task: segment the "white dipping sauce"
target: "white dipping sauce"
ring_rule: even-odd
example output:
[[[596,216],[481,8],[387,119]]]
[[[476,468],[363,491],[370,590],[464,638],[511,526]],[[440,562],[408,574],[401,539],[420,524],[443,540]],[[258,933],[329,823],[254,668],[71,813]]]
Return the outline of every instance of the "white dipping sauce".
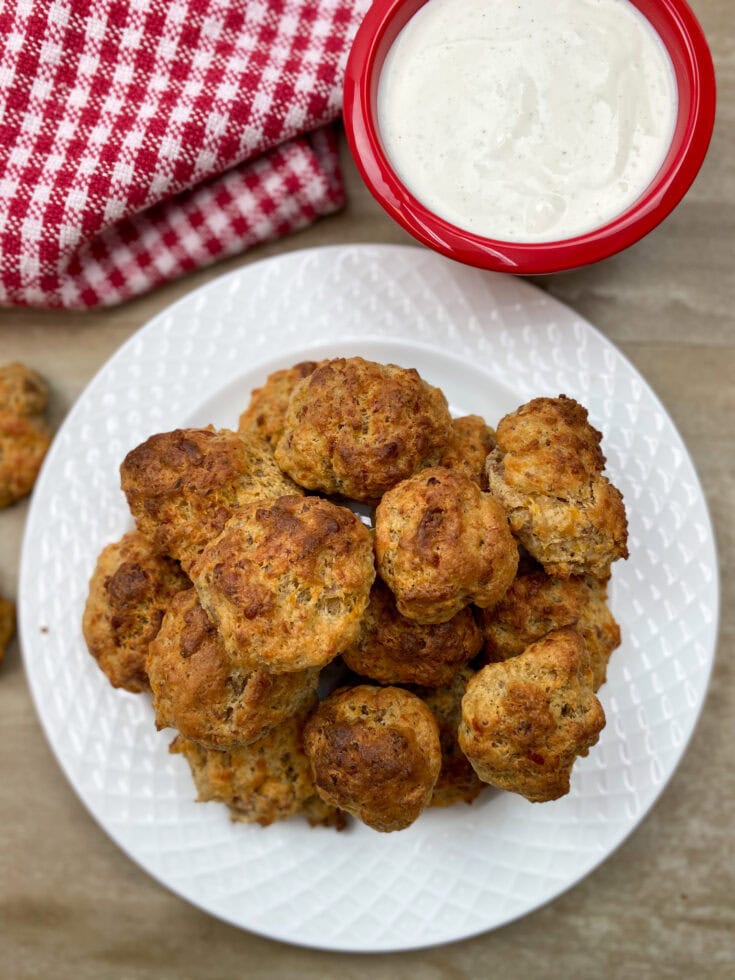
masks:
[[[678,98],[673,67],[663,44],[646,18],[627,0],[429,0],[408,22],[390,49],[380,75],[378,94],[378,125],[384,149],[400,179],[429,210],[464,229],[491,238],[517,242],[540,242],[566,239],[597,228],[620,214],[642,194],[664,161],[674,131]]]

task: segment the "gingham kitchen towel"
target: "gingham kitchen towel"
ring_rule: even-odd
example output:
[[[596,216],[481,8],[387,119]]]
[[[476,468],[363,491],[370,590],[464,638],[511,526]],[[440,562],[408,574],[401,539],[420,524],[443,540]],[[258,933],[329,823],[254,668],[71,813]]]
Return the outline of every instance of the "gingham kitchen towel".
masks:
[[[344,201],[333,133],[327,124],[339,114],[344,65],[353,35],[370,0],[10,0],[0,0],[0,304],[77,308],[117,303],[195,268],[299,228],[337,209]]]

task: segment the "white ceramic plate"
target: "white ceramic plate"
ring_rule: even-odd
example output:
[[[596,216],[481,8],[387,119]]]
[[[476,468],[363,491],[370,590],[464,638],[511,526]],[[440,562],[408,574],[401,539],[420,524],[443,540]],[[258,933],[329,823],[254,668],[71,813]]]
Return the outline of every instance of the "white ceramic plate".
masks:
[[[125,344],[96,376],[68,416],[46,461],[31,507],[22,557],[20,618],[26,667],[35,703],[50,743],[73,787],[103,828],[141,866],[176,893],[224,920],[276,939],[335,950],[376,951],[421,947],[466,937],[498,926],[543,904],[596,868],[641,820],[667,782],[684,751],[704,699],[714,652],[718,607],[718,578],[711,524],[693,464],[669,417],[641,376],[601,334],[567,308],[521,280],[462,267],[423,249],[352,245],[298,252],[257,263],[212,282],[159,315]],[[556,802],[535,806],[512,794],[489,792],[472,806],[428,811],[406,831],[383,836],[357,824],[341,834],[294,820],[264,828],[231,823],[223,805],[197,803],[185,760],[167,755],[170,732],[155,733],[149,699],[112,690],[86,651],[79,627],[89,579],[100,549],[132,526],[117,477],[123,455],[150,434],[192,423],[234,427],[251,389],[271,371],[305,358],[352,353],[417,368],[427,380],[444,388],[454,411],[482,413],[491,422],[533,396],[565,393],[585,403],[604,438],[610,476],[625,494],[630,518],[630,560],[614,568],[612,604],[625,640],[613,657],[601,698],[609,721],[596,748],[574,768],[571,794]]]

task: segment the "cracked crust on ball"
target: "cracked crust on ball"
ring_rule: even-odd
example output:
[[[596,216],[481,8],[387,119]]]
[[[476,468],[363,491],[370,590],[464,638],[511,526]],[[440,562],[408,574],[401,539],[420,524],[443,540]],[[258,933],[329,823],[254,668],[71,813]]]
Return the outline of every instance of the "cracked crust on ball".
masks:
[[[302,749],[302,731],[307,709],[273,729],[261,738],[247,745],[221,751],[206,748],[180,735],[171,743],[170,752],[184,755],[190,766],[199,802],[215,801],[227,805],[233,821],[259,824],[264,827],[293,816],[303,816],[313,825],[331,826],[341,830],[346,823],[344,814],[323,802],[316,792],[309,763]]]
[[[515,577],[518,561],[518,548],[511,534],[504,510],[495,498],[481,491],[475,482],[461,472],[435,466],[422,471],[385,494],[376,511],[375,539],[378,573],[395,595],[399,612],[409,618],[425,624],[446,622],[471,602],[485,609],[501,599]]]
[[[482,644],[482,635],[469,608],[463,609],[445,624],[423,625],[408,619],[398,612],[393,594],[381,580],[375,580],[368,606],[361,623],[358,641],[342,653],[343,661],[356,674],[387,684],[413,684],[436,688],[451,684],[460,668],[477,654]]]
[[[315,784],[323,800],[350,813],[374,829],[383,832],[400,830],[410,825],[429,804],[441,766],[441,750],[437,723],[431,711],[417,696],[401,688],[361,686],[339,690],[323,701],[304,728],[304,746],[311,763]]]
[[[150,538],[158,551],[183,561],[192,560],[205,544],[219,534],[234,510],[243,504],[301,492],[278,468],[270,448],[261,439],[247,438],[228,430],[217,430],[211,427],[180,429],[154,435],[129,453],[121,466],[121,485],[138,528]]]
[[[452,432],[448,446],[438,461],[437,465],[462,472],[479,485],[482,490],[487,490],[486,460],[488,455],[496,446],[495,432],[479,415],[467,415],[452,420]]]
[[[599,578],[607,577],[612,561],[628,557],[626,513],[621,493],[602,474],[606,462],[600,447],[601,434],[590,425],[587,410],[571,398],[561,395],[557,398],[536,398],[502,419],[497,428],[497,449],[488,457],[487,470],[490,491],[501,500],[508,514],[512,530],[526,549],[553,576],[565,578],[575,574],[591,574]]]
[[[278,465],[302,487],[371,503],[392,487],[421,468],[434,464],[446,448],[452,431],[446,399],[441,391],[423,381],[415,370],[380,364],[355,357],[329,360],[297,385],[291,396],[282,434],[275,451]]]
[[[2,664],[6,650],[15,632],[15,605],[0,595],[0,664]]]
[[[416,687],[414,691],[432,711],[438,725],[442,757],[441,770],[434,789],[430,805],[434,807],[447,807],[461,802],[469,804],[487,787],[478,777],[469,761],[460,748],[458,737],[458,730],[461,719],[461,703],[468,684],[475,672],[468,667],[463,667],[456,676],[451,685],[434,690]]]
[[[250,403],[239,419],[238,431],[243,435],[255,436],[268,442],[274,451],[283,431],[284,422],[291,394],[298,383],[326,361],[303,361],[290,368],[271,373],[263,386],[252,391]]]
[[[89,650],[112,685],[136,693],[149,689],[146,665],[148,646],[157,634],[165,612],[176,594],[183,589],[190,588],[190,583],[175,561],[155,553],[148,539],[136,530],[124,535],[122,539],[105,547],[99,557],[91,579],[82,623],[83,633]]]
[[[157,728],[173,727],[183,736],[211,749],[224,749],[247,744],[259,738],[313,701],[319,677],[318,669],[275,675],[262,670],[246,673],[234,664],[224,645],[200,604],[194,588],[174,595],[158,634],[148,648],[147,671],[153,698]]]
[[[569,791],[571,770],[577,757],[584,756],[597,741],[605,722],[603,709],[592,690],[592,672],[582,636],[574,630],[566,628],[548,634],[514,658],[486,666],[471,679],[462,702],[462,719],[459,730],[459,744],[481,780],[499,788],[520,794],[533,803],[558,799]]]
[[[612,652],[621,644],[620,629],[606,603],[606,584],[590,576],[555,579],[540,571],[518,576],[500,603],[492,609],[481,612],[480,621],[485,640],[483,655],[486,663],[502,661],[519,655],[531,644],[550,632],[565,627],[574,627],[584,639],[593,673],[593,690],[597,691],[605,681],[608,661]]]
[[[248,505],[239,509],[188,569],[209,618],[215,623],[227,649],[244,670],[263,668],[278,673],[323,666],[355,641],[375,575],[371,534],[352,512],[320,498],[291,496]]]

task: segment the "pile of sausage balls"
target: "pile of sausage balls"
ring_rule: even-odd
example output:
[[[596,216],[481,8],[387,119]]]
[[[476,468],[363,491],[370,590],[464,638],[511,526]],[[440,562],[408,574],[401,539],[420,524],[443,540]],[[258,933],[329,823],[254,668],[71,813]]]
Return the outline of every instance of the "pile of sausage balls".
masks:
[[[606,719],[596,695],[621,634],[605,602],[611,562],[626,557],[627,524],[621,495],[605,476],[600,440],[583,407],[568,397],[537,398],[500,420],[496,433],[479,415],[452,419],[445,396],[413,370],[352,357],[302,363],[269,376],[240,418],[238,432],[201,427],[156,434],[126,455],[120,480],[137,528],[103,550],[92,577],[83,626],[88,648],[114,687],[151,692],[157,727],[177,729],[171,749],[187,758],[200,800],[225,803],[235,820],[267,824],[296,815],[340,829],[349,813],[377,831],[403,830],[427,807],[471,802],[488,786],[520,794],[537,803],[567,794],[573,762],[595,744]]]

